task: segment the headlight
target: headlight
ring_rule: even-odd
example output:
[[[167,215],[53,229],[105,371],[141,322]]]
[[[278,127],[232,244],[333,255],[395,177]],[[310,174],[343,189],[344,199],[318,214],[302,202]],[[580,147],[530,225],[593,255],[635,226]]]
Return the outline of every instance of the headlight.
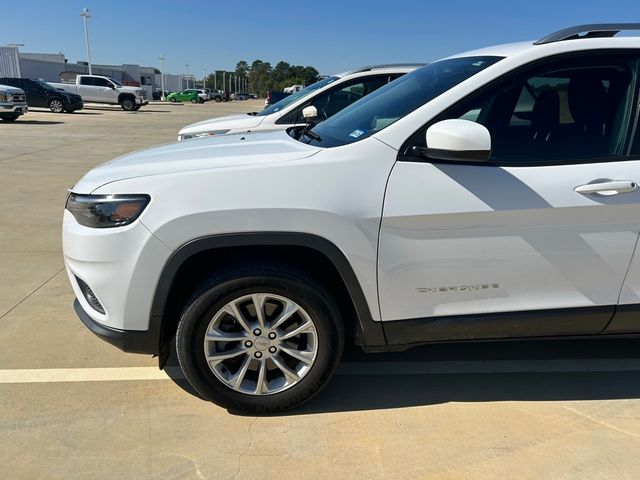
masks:
[[[197,133],[191,134],[178,134],[178,141],[181,141],[206,137],[219,135],[223,135],[230,131],[230,129],[223,130],[217,130],[206,132]]]
[[[137,219],[148,204],[150,200],[149,195],[83,195],[71,193],[68,198],[65,207],[74,217],[78,223],[84,226],[95,228],[107,228],[124,226],[130,224]]]
[[[0,102],[7,102],[8,100],[9,95],[8,94],[4,92],[0,92]]]

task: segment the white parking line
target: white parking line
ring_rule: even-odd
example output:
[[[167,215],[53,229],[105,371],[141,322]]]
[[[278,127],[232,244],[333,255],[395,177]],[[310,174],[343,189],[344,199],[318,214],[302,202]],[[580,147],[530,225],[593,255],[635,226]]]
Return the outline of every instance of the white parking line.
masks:
[[[579,373],[640,371],[640,359],[626,359],[577,359],[523,360],[467,361],[455,361],[359,362],[342,362],[337,371],[337,375],[428,375],[519,373]],[[54,369],[10,369],[0,370],[0,384],[83,382],[126,381],[140,381],[178,379],[183,377],[179,367],[168,367],[164,372],[155,367],[119,367],[117,368],[76,368]]]

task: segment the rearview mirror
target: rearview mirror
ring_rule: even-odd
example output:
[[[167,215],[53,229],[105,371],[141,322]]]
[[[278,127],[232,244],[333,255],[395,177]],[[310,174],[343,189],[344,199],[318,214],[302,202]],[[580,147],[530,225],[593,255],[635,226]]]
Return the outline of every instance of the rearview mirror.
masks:
[[[304,119],[309,120],[313,120],[311,119],[317,118],[318,114],[317,109],[315,106],[311,105],[306,107],[302,110],[302,115]]]
[[[489,160],[491,153],[491,135],[487,128],[480,124],[468,120],[456,119],[451,119],[438,122],[428,128],[426,132],[427,155],[431,158],[440,160],[481,162]]]

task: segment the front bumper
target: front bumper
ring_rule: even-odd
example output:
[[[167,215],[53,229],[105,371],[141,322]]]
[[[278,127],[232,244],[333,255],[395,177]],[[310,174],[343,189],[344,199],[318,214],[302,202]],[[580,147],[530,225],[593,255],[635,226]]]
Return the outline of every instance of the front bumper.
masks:
[[[69,211],[65,210],[63,224],[63,245],[64,261],[70,283],[83,311],[92,321],[109,330],[145,332],[154,328],[151,324],[151,306],[161,269],[171,253],[138,219],[130,225],[121,227],[98,229],[79,225]],[[89,287],[91,294],[101,305],[97,310],[88,299],[83,284]]]
[[[75,110],[79,110],[83,109],[84,105],[84,102],[80,99],[81,100],[75,99],[71,100],[73,101],[68,102],[65,108]]]
[[[140,106],[148,105],[149,102],[148,99],[144,98],[136,97],[136,99],[135,100],[137,105],[142,105]]]
[[[4,104],[6,105],[0,105],[0,113],[13,113],[24,114],[28,112],[28,107],[26,104],[22,105],[10,105]]]
[[[152,322],[149,330],[143,331],[134,331],[120,330],[108,327],[99,323],[89,316],[80,303],[78,299],[74,299],[74,308],[76,313],[85,326],[97,336],[107,342],[126,352],[157,355],[159,354],[160,341],[159,322]]]

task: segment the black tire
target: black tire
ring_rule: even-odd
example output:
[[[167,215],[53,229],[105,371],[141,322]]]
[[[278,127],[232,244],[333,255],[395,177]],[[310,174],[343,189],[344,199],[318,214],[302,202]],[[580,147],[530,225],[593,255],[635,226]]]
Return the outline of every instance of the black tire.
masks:
[[[177,102],[176,98],[174,97],[173,97],[168,101],[173,102],[175,102],[173,103]]]
[[[51,112],[56,113],[62,113],[65,111],[65,107],[63,101],[58,98],[54,98],[49,101],[48,106]]]
[[[141,109],[142,105],[136,105],[133,110],[133,111],[137,111]]]
[[[135,111],[136,104],[135,101],[134,97],[127,96],[123,98],[122,98],[120,102],[121,108],[126,111]]]
[[[215,97],[215,99],[214,99],[216,103],[219,103],[223,100],[219,97]]]
[[[18,119],[20,115],[14,114],[10,114],[1,117],[3,121],[10,122],[12,122]]]
[[[200,99],[192,98],[191,101],[191,103],[195,104],[199,102],[199,100],[202,100]]]
[[[201,98],[198,98],[198,103],[202,104],[205,103],[205,100]]]
[[[303,271],[290,267],[266,264],[256,265],[245,265],[226,270],[212,277],[199,288],[183,310],[175,338],[177,355],[182,371],[189,382],[202,397],[231,411],[252,414],[276,413],[297,407],[308,401],[324,387],[333,374],[340,360],[344,344],[344,330],[338,306],[326,289]],[[309,370],[296,384],[281,392],[264,395],[253,395],[233,390],[216,377],[206,362],[204,348],[204,337],[212,316],[230,301],[241,296],[259,292],[275,294],[291,299],[306,311],[316,327],[318,348],[315,360]]]

